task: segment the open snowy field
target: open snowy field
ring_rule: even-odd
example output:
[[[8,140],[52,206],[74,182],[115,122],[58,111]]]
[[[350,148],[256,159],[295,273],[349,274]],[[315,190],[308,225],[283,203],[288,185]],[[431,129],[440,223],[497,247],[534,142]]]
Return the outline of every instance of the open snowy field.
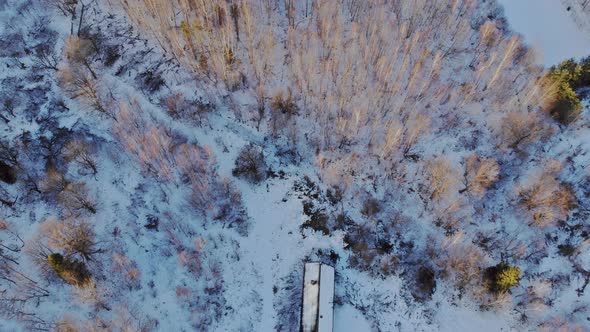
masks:
[[[505,14],[512,29],[523,35],[528,44],[538,50],[541,63],[547,66],[553,66],[568,58],[580,58],[588,56],[590,48],[590,34],[577,25],[570,13],[568,13],[566,4],[559,1],[549,0],[519,0],[515,1],[505,0],[498,1],[504,8]]]

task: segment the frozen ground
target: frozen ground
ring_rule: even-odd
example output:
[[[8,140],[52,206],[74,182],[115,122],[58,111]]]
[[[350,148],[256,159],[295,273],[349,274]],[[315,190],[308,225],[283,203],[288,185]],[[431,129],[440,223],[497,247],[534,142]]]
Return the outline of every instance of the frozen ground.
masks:
[[[130,320],[141,318],[157,319],[156,331],[199,331],[193,324],[209,306],[197,300],[206,299],[216,287],[223,288],[222,303],[219,317],[212,318],[204,331],[297,331],[284,321],[285,311],[297,312],[299,276],[304,261],[325,259],[330,250],[339,257],[336,263],[336,283],[335,332],[412,331],[536,331],[538,326],[528,325],[520,318],[524,305],[511,309],[525,302],[529,290],[537,286],[537,280],[567,280],[545,293],[549,314],[583,321],[589,297],[578,298],[575,290],[582,287],[585,280],[572,272],[572,261],[558,255],[554,248],[536,264],[519,260],[526,277],[506,307],[498,310],[483,310],[469,297],[461,295],[450,283],[440,279],[432,298],[423,302],[414,300],[408,290],[407,267],[398,265],[400,272],[380,277],[348,266],[351,251],[345,248],[345,231],[338,230],[326,235],[301,226],[309,217],[304,212],[303,203],[310,201],[334,215],[338,210],[320,198],[328,187],[321,181],[314,161],[288,162],[278,155],[277,148],[265,131],[237,118],[233,113],[238,106],[255,107],[252,96],[237,93],[231,98],[220,97],[221,102],[202,124],[172,118],[158,100],[165,92],[147,93],[134,77],[163,57],[156,45],[147,56],[137,56],[137,52],[153,46],[142,40],[135,45],[125,44],[122,58],[112,67],[100,67],[100,78],[114,93],[119,102],[135,99],[156,127],[171,129],[179,140],[184,139],[210,148],[215,157],[218,176],[230,179],[240,191],[251,223],[246,236],[204,218],[183,203],[187,191],[182,186],[160,183],[142,173],[137,161],[127,155],[112,134],[113,121],[95,114],[76,100],[65,98],[69,110],[56,114],[49,108],[29,119],[24,112],[3,129],[3,138],[12,138],[26,129],[39,136],[43,133],[36,121],[48,113],[57,118],[60,125],[70,128],[75,124],[83,126],[105,141],[97,153],[99,173],[95,178],[78,176],[72,170],[70,176],[86,181],[99,202],[98,213],[89,216],[105,251],[99,259],[106,269],[101,281],[109,304],[134,308]],[[511,26],[544,54],[542,63],[548,67],[565,58],[589,55],[590,40],[573,25],[558,0],[502,0]],[[473,220],[465,220],[465,237],[461,231],[447,237],[450,242],[473,244],[476,232],[489,230],[503,237],[514,236],[514,241],[545,237],[551,246],[567,237],[567,232],[551,230],[546,233],[523,226],[520,219],[507,211],[504,220],[498,216],[507,210],[503,198],[513,195],[511,184],[521,182],[507,174],[498,194],[489,196],[491,206],[479,206]],[[412,256],[412,248],[426,247],[431,235],[444,236],[444,231],[430,223],[429,211],[420,205],[414,189],[424,176],[424,170],[416,167],[405,186],[399,186],[404,192],[384,195],[383,188],[375,189],[375,196],[385,195],[386,206],[397,205],[412,218],[397,235],[406,248],[398,254]],[[108,321],[120,313],[98,308],[92,303],[79,303],[74,287],[52,280],[40,279],[52,292],[51,301],[42,301],[31,309],[42,314],[52,330],[66,312],[78,321],[94,322],[99,317]],[[590,160],[588,115],[586,110],[580,124],[557,134],[545,147],[548,156],[566,164],[570,182],[582,181]],[[258,186],[233,176],[234,161],[242,147],[251,142],[262,146],[270,169],[283,175],[270,178]],[[60,210],[41,201],[20,202],[14,210],[2,209],[2,218],[17,226],[20,235],[29,242],[45,218],[61,214]],[[425,155],[443,153],[459,163],[466,153],[458,143],[458,134],[434,133],[421,152]],[[137,285],[122,287],[123,280],[110,281],[112,253],[124,253],[140,270]],[[199,97],[208,93],[198,89],[186,71],[172,66],[163,71],[167,84],[163,91],[183,91],[188,97]],[[476,105],[464,128],[467,136],[476,136],[488,129],[483,125],[499,118],[485,113],[491,105]],[[32,25],[39,13],[14,13],[0,0],[0,20],[11,18],[18,25],[0,26],[0,34]],[[361,211],[362,194],[354,191],[340,207],[357,220],[364,220]],[[31,69],[17,69],[12,55],[6,55],[0,70],[0,79],[11,76],[29,77]],[[48,11],[61,49],[70,27],[58,12]],[[147,230],[144,225],[147,214],[155,214],[161,218],[160,231]],[[306,177],[319,186],[319,198],[299,187]],[[17,331],[20,324],[8,319],[0,322],[0,331]],[[588,249],[581,246],[580,265],[589,270]],[[479,148],[484,153],[505,153],[485,141]],[[193,273],[188,264],[202,260],[205,272]],[[103,29],[110,28],[99,12],[93,22]],[[121,75],[116,73],[117,65],[135,64]],[[371,187],[373,180],[359,177],[353,180]],[[523,160],[534,170],[537,155]],[[481,258],[491,262],[504,253],[494,253]],[[49,94],[63,95],[53,82]],[[36,270],[28,258],[23,258],[24,265]],[[49,71],[45,78],[52,83],[54,73]],[[508,168],[512,157],[502,156]],[[25,64],[30,65],[28,55],[21,55]],[[114,6],[113,12],[122,17],[121,10]],[[537,311],[530,309],[533,319]]]
[[[582,30],[580,26],[576,25],[571,15],[567,12],[565,4],[559,0],[499,0],[500,4],[504,7],[506,16],[511,27],[515,31],[522,34],[528,43],[539,51],[540,62],[548,67],[557,64],[567,58],[578,58],[588,56],[590,49],[590,34]]]

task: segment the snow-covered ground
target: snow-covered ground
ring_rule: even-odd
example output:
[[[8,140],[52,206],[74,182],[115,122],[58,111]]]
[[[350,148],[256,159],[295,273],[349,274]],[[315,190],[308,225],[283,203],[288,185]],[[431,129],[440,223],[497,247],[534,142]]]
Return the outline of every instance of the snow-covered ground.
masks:
[[[559,0],[497,0],[505,8],[505,14],[512,29],[523,35],[528,44],[539,51],[540,62],[548,67],[556,65],[565,59],[586,57],[590,52],[590,34],[582,30],[580,26],[576,25],[565,4]]]
[[[98,174],[82,175],[76,165],[65,165],[67,180],[84,182],[97,204],[96,213],[73,213],[22,184],[1,187],[15,202],[14,207],[2,206],[1,217],[31,248],[49,218],[80,218],[91,222],[100,250],[88,264],[97,284],[85,292],[41,271],[39,261],[25,249],[16,253],[15,263],[50,293],[21,307],[0,306],[0,332],[32,329],[63,331],[89,331],[102,326],[109,331],[298,331],[303,262],[314,260],[334,265],[336,273],[334,332],[429,331],[520,331],[588,329],[586,274],[590,269],[587,224],[582,223],[589,193],[577,192],[581,208],[562,224],[543,229],[528,225],[528,214],[517,207],[519,188],[546,174],[538,169],[560,163],[550,175],[581,191],[588,177],[590,161],[590,129],[587,109],[577,123],[564,129],[543,118],[555,136],[531,144],[533,148],[511,149],[495,140],[509,112],[528,115],[520,102],[518,93],[490,101],[476,95],[463,105],[464,92],[472,82],[478,95],[496,88],[483,84],[487,67],[493,66],[491,83],[522,87],[520,79],[532,80],[528,65],[511,59],[510,39],[470,58],[478,82],[454,81],[455,71],[465,75],[461,48],[445,50],[448,63],[459,65],[433,75],[437,61],[427,77],[442,82],[430,91],[441,96],[426,105],[416,104],[431,114],[432,129],[387,170],[371,150],[382,138],[365,127],[358,132],[359,142],[328,152],[312,148],[314,121],[303,117],[310,111],[301,106],[298,123],[302,137],[293,156],[284,152],[286,137],[274,138],[265,119],[260,127],[239,116],[241,109],[256,110],[256,99],[251,90],[225,91],[205,80],[197,81],[187,68],[174,61],[149,34],[125,33],[129,20],[116,1],[94,1],[86,17],[90,27],[106,34],[104,44],[115,43],[121,56],[107,67],[102,54],[92,59],[98,75],[97,81],[116,110],[128,104],[148,125],[142,128],[169,145],[158,151],[163,166],[173,150],[186,143],[208,148],[215,173],[201,175],[209,185],[225,180],[237,189],[248,218],[245,232],[198,212],[186,201],[191,192],[184,177],[168,181],[152,174],[162,170],[142,168],[148,148],[134,154],[121,137],[132,130],[116,130],[124,120],[98,113],[78,98],[68,98],[54,68],[39,70],[33,64],[32,50],[40,38],[37,27],[51,27],[61,67],[68,64],[61,51],[72,26],[63,14],[39,1],[26,8],[18,7],[28,0],[0,0],[1,35],[25,46],[21,53],[2,52],[0,72],[4,93],[27,92],[9,122],[0,122],[3,140],[12,141],[24,152],[35,141],[55,138],[59,126],[100,142],[95,152]],[[542,62],[547,67],[569,57],[588,56],[590,37],[579,32],[558,0],[502,0],[511,27],[544,54]],[[523,278],[510,294],[490,306],[480,275],[483,269],[503,260],[521,267]],[[483,197],[459,192],[467,183],[466,158],[475,153],[499,162],[502,176]],[[232,173],[238,153],[250,142],[262,148],[270,176],[257,185]],[[451,164],[445,175],[458,181],[450,184],[450,203],[431,201],[429,166],[442,155]],[[169,105],[180,98],[205,101],[212,109],[197,119],[172,115]],[[45,176],[44,150],[21,153],[23,167]],[[328,194],[335,182],[329,175],[353,188],[336,202]],[[160,74],[165,84],[151,92],[142,79],[144,74]],[[419,267],[429,267],[435,284],[416,286]],[[0,295],[19,293],[10,282],[0,278]],[[314,217],[325,218],[327,232],[309,225]],[[569,258],[560,254],[558,247],[570,243],[576,248]],[[16,237],[0,228],[0,245]],[[156,216],[160,225],[154,228],[145,224],[149,216]],[[444,108],[456,95],[462,100],[453,107]],[[64,100],[63,109],[50,102],[53,97]],[[418,126],[419,120],[409,116],[403,123]],[[496,80],[502,70],[516,74]],[[79,329],[65,330],[67,319]],[[422,61],[416,62],[411,71],[420,72]],[[372,213],[369,197],[379,201]],[[478,1],[483,13],[490,2]],[[402,57],[399,66],[410,61],[411,55]],[[368,121],[360,114],[356,122]],[[43,319],[31,323],[29,316]],[[462,31],[472,32],[468,23]]]

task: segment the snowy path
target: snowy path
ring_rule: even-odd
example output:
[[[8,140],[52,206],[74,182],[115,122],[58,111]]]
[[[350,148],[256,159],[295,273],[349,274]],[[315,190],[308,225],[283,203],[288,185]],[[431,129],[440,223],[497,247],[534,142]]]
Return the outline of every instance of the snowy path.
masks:
[[[242,259],[231,267],[232,273],[226,274],[233,280],[227,280],[228,288],[228,301],[233,301],[232,305],[234,309],[242,313],[240,316],[252,315],[255,331],[274,331],[275,317],[273,305],[274,296],[273,291],[273,286],[278,285],[282,277],[289,273],[293,266],[305,253],[298,228],[301,217],[301,205],[298,200],[292,199],[283,202],[283,198],[292,187],[292,179],[273,180],[267,189],[265,185],[255,186],[245,183],[240,183],[245,205],[252,223],[248,237],[240,239],[240,255]],[[221,331],[236,331],[244,322],[225,321],[221,325]],[[252,310],[253,304],[249,303],[250,308],[239,305],[249,300],[261,300],[261,305],[252,313],[242,312],[246,310]],[[256,299],[252,299],[251,292],[257,292]]]

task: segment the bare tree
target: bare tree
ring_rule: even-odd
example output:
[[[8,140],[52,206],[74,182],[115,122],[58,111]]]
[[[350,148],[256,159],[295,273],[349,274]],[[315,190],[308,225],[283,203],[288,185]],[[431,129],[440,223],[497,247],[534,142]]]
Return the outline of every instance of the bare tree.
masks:
[[[86,261],[91,260],[94,254],[101,252],[97,247],[97,243],[95,239],[95,234],[90,223],[83,220],[72,219],[60,220],[52,218],[43,222],[41,229],[41,233],[44,239],[46,246],[52,250],[63,253],[66,257],[78,257]]]
[[[95,46],[91,41],[77,37],[79,36],[71,35],[66,39],[64,54],[70,65],[76,67],[81,66],[87,69],[90,74],[91,74],[93,79],[97,79],[97,76],[91,65],[91,59],[98,51]]]
[[[65,15],[68,15],[75,19],[76,12],[76,8],[78,1],[79,0],[50,0],[49,3],[59,10]]]
[[[449,197],[458,183],[458,173],[455,167],[452,166],[449,160],[443,157],[439,157],[427,163],[427,170],[429,178],[429,183],[430,199],[441,200]]]
[[[266,179],[267,168],[262,149],[254,144],[248,144],[241,151],[235,161],[235,166],[231,173],[235,176],[243,177],[254,183],[258,183]]]
[[[534,225],[540,227],[545,227],[555,224],[558,220],[562,220],[566,218],[569,212],[573,209],[576,204],[576,198],[571,188],[560,182],[556,176],[556,171],[550,167],[539,174],[527,182],[521,184],[518,190],[518,200],[520,204],[529,215],[532,220],[528,225]]]
[[[43,192],[48,194],[57,195],[62,192],[66,188],[69,183],[66,179],[64,174],[60,171],[53,167],[50,167],[46,172],[45,176],[40,182],[39,187]]]
[[[58,194],[57,199],[62,204],[72,212],[77,212],[82,210],[95,214],[97,211],[97,207],[93,200],[90,196],[86,187],[85,183],[81,182],[68,182],[62,191]]]
[[[504,119],[502,126],[502,136],[504,144],[508,147],[514,149],[519,150],[535,142],[540,139],[545,138],[550,134],[549,129],[545,127],[538,115],[534,113],[530,113],[510,112]]]
[[[460,289],[469,292],[473,295],[483,292],[484,288],[481,284],[481,272],[485,262],[485,257],[479,248],[471,244],[462,244],[460,240],[465,235],[460,232],[447,239],[440,245],[441,249],[438,249],[438,253],[436,256],[436,263],[441,272],[442,277],[451,281]]]
[[[47,170],[44,178],[40,181],[39,188],[50,200],[55,200],[67,208],[72,212],[77,212],[81,210],[85,210],[91,213],[96,213],[96,206],[90,196],[84,182],[75,182],[68,180],[62,172],[52,167]]]
[[[64,157],[67,162],[75,161],[81,168],[81,172],[85,174],[97,175],[97,166],[93,156],[94,144],[85,142],[79,139],[74,139],[65,145]]]
[[[491,158],[485,158],[475,155],[470,155],[465,160],[465,165],[464,180],[465,188],[460,190],[461,193],[466,191],[471,193],[478,197],[482,197],[488,188],[494,184],[497,180],[499,175],[500,169],[495,159]]]
[[[35,56],[34,61],[36,66],[43,69],[48,69],[56,71],[60,70],[58,69],[59,62],[59,57],[55,53],[50,47],[49,45],[40,45],[35,48]]]
[[[20,253],[24,246],[24,242],[17,233],[13,231],[11,225],[4,221],[0,221],[0,317],[7,319],[15,319],[21,321],[29,329],[34,330],[46,328],[46,322],[37,316],[36,311],[36,307],[42,300],[50,295],[49,291],[44,288],[25,271],[20,266]]]
[[[115,117],[107,102],[108,98],[101,93],[98,83],[88,75],[86,71],[79,67],[64,67],[59,70],[58,75],[61,85],[69,96],[74,99],[80,99],[87,104],[93,109],[114,119]]]

